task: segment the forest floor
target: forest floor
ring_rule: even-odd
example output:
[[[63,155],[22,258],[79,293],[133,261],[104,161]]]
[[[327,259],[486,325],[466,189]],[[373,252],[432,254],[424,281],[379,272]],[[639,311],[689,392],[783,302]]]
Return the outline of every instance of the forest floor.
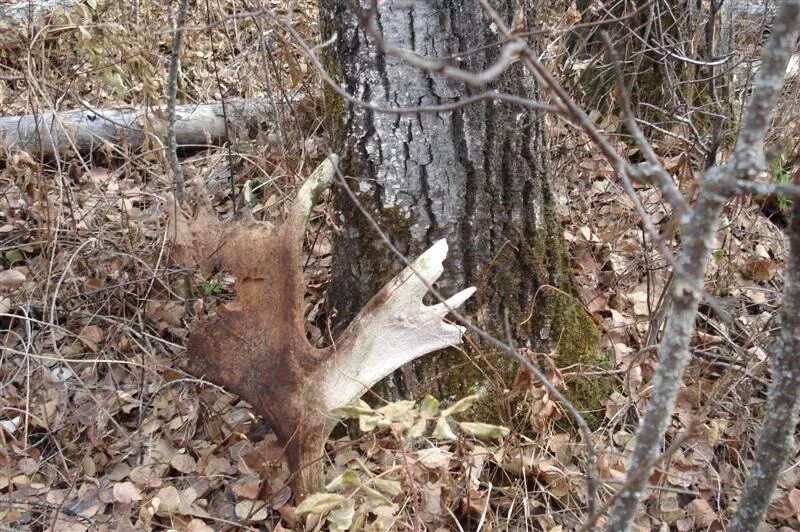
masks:
[[[223,273],[207,277],[193,273],[194,298],[185,302],[184,271],[171,263],[165,202],[174,183],[157,133],[137,152],[110,145],[87,157],[70,153],[45,162],[25,152],[0,155],[0,524],[5,529],[99,530],[168,529],[195,531],[224,529],[271,530],[572,530],[585,520],[585,451],[579,436],[560,423],[562,411],[536,382],[522,379],[515,390],[522,406],[504,438],[481,439],[437,433],[410,441],[401,436],[410,420],[438,407],[432,400],[388,405],[375,414],[392,422],[382,428],[329,441],[328,492],[300,508],[292,505],[288,471],[273,435],[240,399],[185,372],[185,347],[191,326],[231,298],[233,279]],[[770,375],[768,354],[777,329],[787,242],[781,226],[787,205],[750,198],[727,205],[705,290],[730,314],[722,317],[705,305],[698,316],[691,363],[667,437],[683,443],[660,464],[636,524],[639,530],[723,530],[749,468]],[[594,432],[601,504],[620,486],[657,359],[651,347],[666,317],[662,298],[671,276],[610,167],[580,132],[547,118],[557,205],[584,306],[602,331],[603,349],[616,370],[580,367],[562,369],[561,380],[579,372],[617,380],[619,390],[603,400],[604,419]],[[297,110],[283,116],[280,125],[228,145],[183,153],[182,165],[189,187],[207,187],[220,218],[234,212],[228,189],[251,183],[256,217],[279,220],[298,187],[330,149],[323,126],[321,86],[313,68],[261,12],[234,12],[235,2],[217,1],[193,7],[184,42],[179,100],[186,103],[282,94],[302,100]],[[46,16],[32,33],[28,27],[7,28],[0,38],[0,113],[10,115],[76,108],[78,100],[95,108],[153,106],[164,101],[172,34],[167,3],[96,1]],[[308,337],[317,341],[330,264],[332,206],[327,200],[314,211],[306,255]],[[800,468],[796,456],[782,476],[764,530],[796,530],[800,525]],[[773,143],[786,148],[771,172],[776,180],[798,171],[796,138],[800,138],[796,80],[776,124]],[[683,193],[692,197],[702,165],[685,142],[664,137],[653,143]],[[680,233],[658,191],[642,186],[636,193],[671,249],[678,250]],[[626,155],[634,156],[609,103],[590,114]],[[316,7],[308,0],[296,2],[292,23],[311,41],[317,40]],[[564,27],[569,13],[552,13],[547,28]],[[285,2],[271,0],[268,10],[286,17]],[[466,409],[459,419],[481,422]]]

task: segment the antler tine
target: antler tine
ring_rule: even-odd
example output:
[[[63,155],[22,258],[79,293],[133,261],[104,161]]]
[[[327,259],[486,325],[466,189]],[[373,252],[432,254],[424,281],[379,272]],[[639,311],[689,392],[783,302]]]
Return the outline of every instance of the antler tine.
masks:
[[[438,241],[391,281],[366,304],[337,341],[324,372],[325,378],[320,380],[323,402],[330,409],[344,406],[359,396],[381,379],[403,365],[430,352],[460,343],[463,328],[442,320],[446,314],[466,301],[475,291],[474,287],[467,288],[441,303],[431,306],[424,305],[422,301],[430,285],[440,277],[448,249],[447,242],[443,239]]]
[[[339,158],[336,154],[332,154],[321,163],[301,187],[293,204],[286,225],[293,233],[294,240],[301,246],[305,236],[306,224],[321,193],[331,182],[336,174]]]

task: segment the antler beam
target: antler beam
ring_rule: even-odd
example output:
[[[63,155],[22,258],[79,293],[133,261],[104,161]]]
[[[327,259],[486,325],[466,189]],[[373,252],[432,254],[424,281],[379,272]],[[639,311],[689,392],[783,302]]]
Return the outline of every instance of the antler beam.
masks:
[[[316,349],[305,338],[302,308],[304,289],[300,264],[306,224],[319,194],[331,183],[339,159],[333,155],[319,166],[300,190],[286,221],[277,227],[245,218],[222,224],[213,213],[203,212],[191,220],[178,216],[175,226],[176,256],[179,262],[230,271],[236,276],[236,299],[199,325],[190,335],[188,350],[190,371],[226,388],[248,401],[270,424],[283,447],[295,479],[292,486],[298,500],[322,487],[324,445],[336,421],[329,412],[350,403],[387,375],[407,363],[430,352],[460,343],[463,328],[443,321],[445,315],[468,299],[476,290],[471,287],[434,306],[421,303],[428,287],[440,277],[448,248],[443,239],[433,245],[373,297],[329,349]]]

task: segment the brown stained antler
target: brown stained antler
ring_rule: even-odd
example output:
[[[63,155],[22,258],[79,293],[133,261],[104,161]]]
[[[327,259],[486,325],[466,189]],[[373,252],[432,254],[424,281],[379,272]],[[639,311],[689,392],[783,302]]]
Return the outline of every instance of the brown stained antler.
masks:
[[[472,295],[472,287],[435,306],[421,304],[428,286],[440,277],[448,245],[441,239],[373,297],[331,348],[317,350],[305,338],[302,306],[304,294],[301,266],[301,253],[306,223],[319,193],[329,184],[335,172],[336,159],[334,155],[323,163],[301,188],[285,223],[276,227],[250,219],[224,223],[206,211],[191,220],[176,217],[176,255],[180,263],[196,263],[208,271],[215,266],[236,275],[236,301],[219,309],[217,315],[198,326],[189,339],[188,351],[190,371],[232,391],[247,401],[270,423],[284,449],[294,477],[293,488],[299,500],[322,486],[324,445],[335,423],[330,410],[350,404],[378,381],[406,363],[432,351],[460,343],[462,328],[442,321],[445,315]]]

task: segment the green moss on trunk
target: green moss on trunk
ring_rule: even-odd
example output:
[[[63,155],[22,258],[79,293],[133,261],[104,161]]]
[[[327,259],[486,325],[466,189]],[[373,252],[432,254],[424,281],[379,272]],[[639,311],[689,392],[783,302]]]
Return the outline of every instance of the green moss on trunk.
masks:
[[[565,395],[585,418],[591,428],[596,428],[602,422],[604,415],[604,404],[617,386],[613,378],[594,375],[583,375],[587,371],[613,370],[613,365],[600,349],[600,334],[596,325],[579,300],[562,292],[552,291],[546,297],[541,311],[542,319],[546,321],[549,334],[554,346],[550,354],[557,368],[565,373]]]

